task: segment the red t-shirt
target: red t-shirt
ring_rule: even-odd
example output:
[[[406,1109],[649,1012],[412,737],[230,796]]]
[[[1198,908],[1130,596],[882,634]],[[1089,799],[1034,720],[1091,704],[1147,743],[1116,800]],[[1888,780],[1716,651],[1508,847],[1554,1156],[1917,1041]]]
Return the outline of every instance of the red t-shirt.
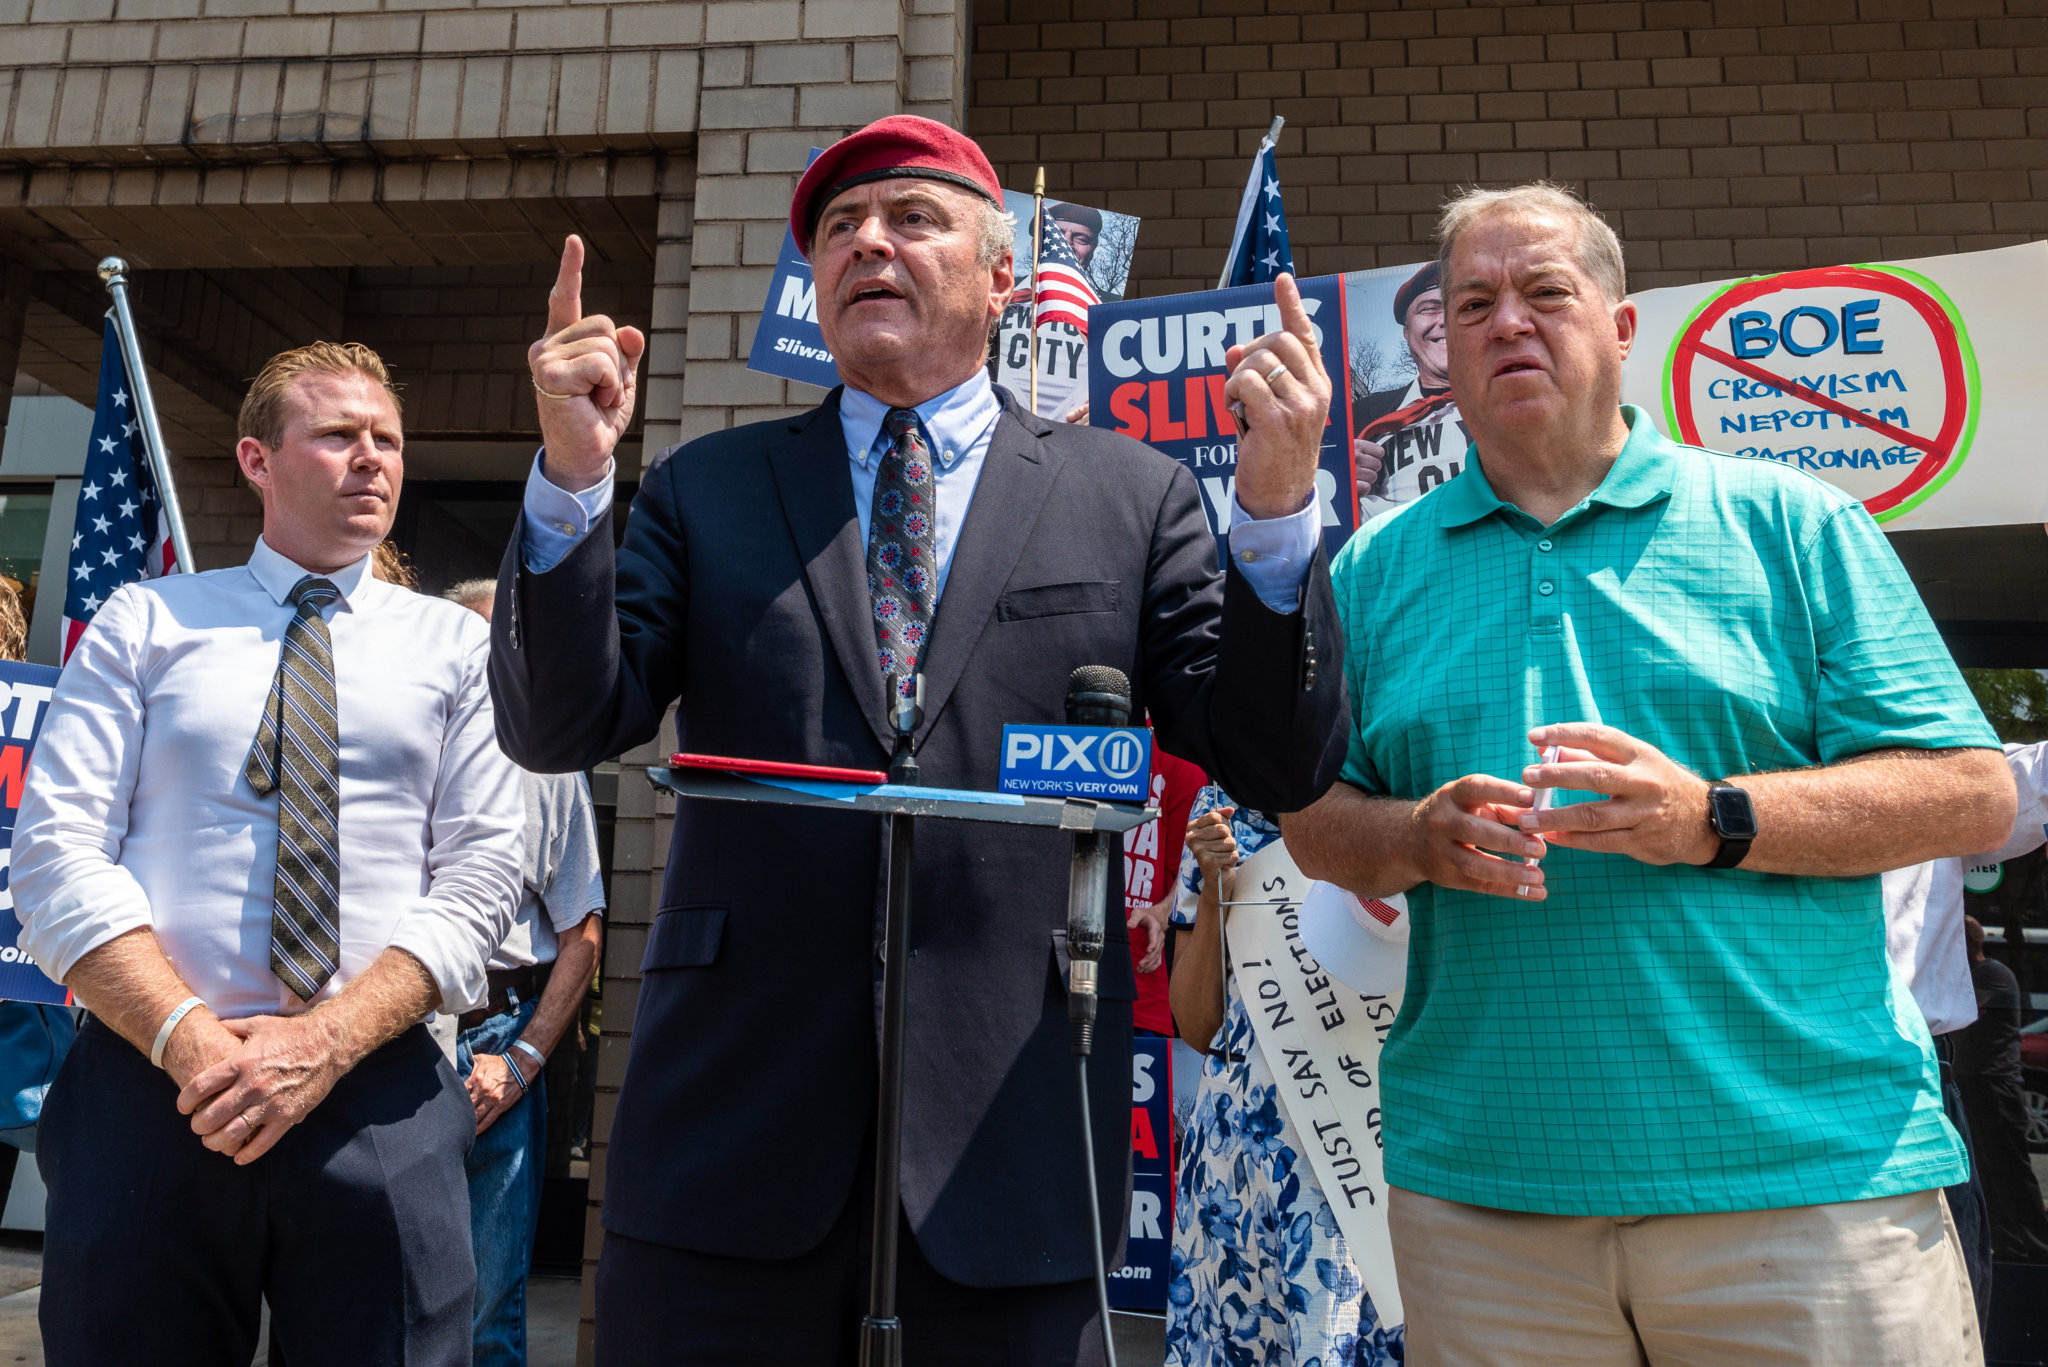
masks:
[[[1207,780],[1201,769],[1161,750],[1155,741],[1152,748],[1151,801],[1162,813],[1160,818],[1125,834],[1124,872],[1126,912],[1172,900],[1179,875],[1186,829],[1192,803]],[[1154,972],[1138,975],[1133,1025],[1167,1035],[1173,1034],[1165,961]],[[1133,931],[1132,950],[1134,961],[1142,956],[1146,947],[1141,934]]]

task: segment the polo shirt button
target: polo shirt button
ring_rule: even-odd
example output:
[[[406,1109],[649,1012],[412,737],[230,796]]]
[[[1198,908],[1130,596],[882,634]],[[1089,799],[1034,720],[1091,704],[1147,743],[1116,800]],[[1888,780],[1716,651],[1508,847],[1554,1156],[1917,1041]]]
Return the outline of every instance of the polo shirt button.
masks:
[[[1551,581],[1542,581],[1537,586],[1539,594],[1543,596],[1549,596],[1555,591],[1555,584]]]
[[[1240,562],[1248,564],[1256,562],[1259,557],[1256,552],[1247,550],[1239,553]]]
[[[1553,550],[1553,542],[1548,539],[1544,539],[1538,542],[1538,549],[1543,552],[1549,552]]]

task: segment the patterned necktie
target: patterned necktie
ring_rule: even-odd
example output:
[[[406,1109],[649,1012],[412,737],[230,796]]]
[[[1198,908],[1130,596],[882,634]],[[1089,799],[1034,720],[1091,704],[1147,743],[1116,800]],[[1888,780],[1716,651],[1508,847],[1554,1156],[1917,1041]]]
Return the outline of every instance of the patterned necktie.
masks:
[[[893,442],[881,461],[874,493],[867,557],[868,580],[874,611],[879,666],[884,678],[896,674],[901,694],[909,697],[929,639],[935,602],[937,571],[935,485],[929,451],[915,411],[899,408],[889,411],[882,426]]]
[[[279,792],[279,826],[270,963],[275,974],[302,1000],[311,1000],[338,967],[338,720],[330,632],[320,610],[341,593],[329,580],[307,575],[291,591],[297,614],[285,632],[278,668],[245,769],[258,796]]]

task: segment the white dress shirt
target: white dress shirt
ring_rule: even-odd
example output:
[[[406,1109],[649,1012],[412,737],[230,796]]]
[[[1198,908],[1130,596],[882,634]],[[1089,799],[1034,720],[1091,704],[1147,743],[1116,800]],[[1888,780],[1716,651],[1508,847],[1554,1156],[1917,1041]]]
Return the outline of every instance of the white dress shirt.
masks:
[[[1972,1024],[1979,1016],[1965,937],[1963,891],[1964,860],[1944,858],[1884,873],[1881,878],[1885,910],[1887,956],[1898,979],[1906,985],[1933,1035],[1944,1035]]]
[[[985,370],[978,369],[968,381],[915,407],[938,465],[935,475],[938,520],[935,549],[940,566],[934,600],[941,596],[1001,409]],[[1295,611],[1321,533],[1320,506],[1315,497],[1295,515],[1265,520],[1250,519],[1232,494],[1230,544],[1248,584],[1269,607],[1284,613]],[[611,505],[613,471],[590,488],[572,494],[544,477],[544,450],[536,459],[526,486],[522,561],[531,572],[543,573],[560,563]],[[857,519],[865,543],[880,459],[891,443],[881,426],[891,406],[848,385],[841,392],[839,415],[849,458]]]
[[[593,802],[583,773],[537,774],[521,770],[525,812],[525,847],[522,898],[509,935],[493,954],[489,966],[493,970],[505,970],[553,962],[558,956],[558,936],[576,928],[590,914],[603,912],[605,903]]]
[[[1945,1034],[1973,1023],[1979,1015],[1965,937],[1963,878],[1966,864],[2012,860],[2048,843],[2048,742],[2024,746],[2008,744],[2002,748],[2018,792],[2018,811],[2009,839],[2000,849],[1971,859],[1945,858],[1882,874],[1886,914],[1888,956],[1899,977],[1908,985],[1933,1035]]]
[[[259,540],[247,566],[133,583],[112,594],[84,633],[59,682],[33,756],[14,839],[11,882],[25,948],[57,979],[94,948],[135,928],[151,927],[174,968],[217,1014],[230,1018],[301,1009],[269,967],[279,797],[257,797],[243,772],[294,612],[288,594],[306,572]],[[332,638],[339,720],[340,966],[314,1001],[330,998],[392,945],[417,957],[440,987],[442,1009],[459,1013],[485,1000],[485,964],[508,932],[520,893],[524,814],[518,772],[498,749],[487,682],[488,626],[475,612],[372,579],[366,559],[327,577],[343,595],[324,610]]]

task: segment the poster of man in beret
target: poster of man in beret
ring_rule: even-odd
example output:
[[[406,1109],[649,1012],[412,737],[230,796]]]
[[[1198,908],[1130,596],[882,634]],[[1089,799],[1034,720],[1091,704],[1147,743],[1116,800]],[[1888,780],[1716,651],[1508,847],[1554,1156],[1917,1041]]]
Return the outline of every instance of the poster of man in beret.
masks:
[[[1445,308],[1436,262],[1345,275],[1345,285],[1354,422],[1353,447],[1361,522],[1412,500],[1461,472],[1470,440],[1450,391],[1447,363]]]
[[[1138,218],[1071,202],[1045,200],[1044,238],[1038,248],[1042,281],[1033,279],[1032,197],[1007,191],[1004,204],[1016,223],[1014,254],[1017,285],[1001,322],[993,353],[994,379],[1027,406],[1030,402],[1032,358],[1031,322],[1034,297],[1039,299],[1037,412],[1044,417],[1063,417],[1088,399],[1088,340],[1085,316],[1086,302],[1110,303],[1123,299],[1139,225]],[[1061,279],[1071,288],[1055,287]]]

